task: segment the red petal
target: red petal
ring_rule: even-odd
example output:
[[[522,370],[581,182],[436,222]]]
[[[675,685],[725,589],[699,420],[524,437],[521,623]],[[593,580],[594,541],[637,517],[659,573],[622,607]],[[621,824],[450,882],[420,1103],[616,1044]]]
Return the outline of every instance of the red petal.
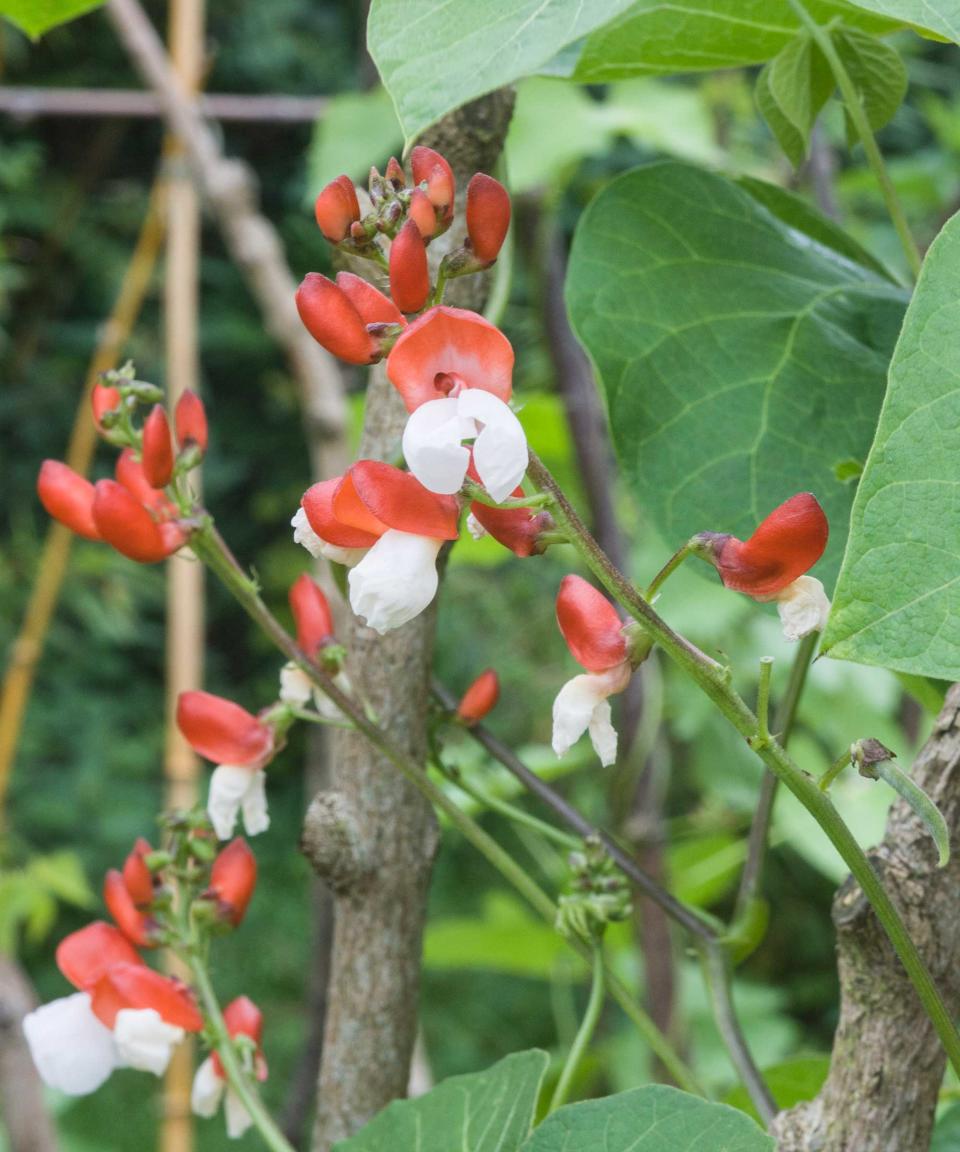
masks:
[[[305,277],[296,294],[296,303],[302,322],[313,337],[334,356],[352,364],[370,364],[378,358],[378,345],[368,332],[361,316],[345,293],[331,281],[317,273],[310,273]]]
[[[366,535],[379,539],[387,529],[387,525],[377,518],[358,494],[352,474],[355,466],[351,466],[333,490],[332,497],[332,511],[339,521],[361,531]]]
[[[172,477],[174,465],[174,457],[169,425],[166,413],[161,405],[157,403],[151,411],[143,425],[142,464],[144,475],[153,489],[162,489],[169,483]]]
[[[313,531],[325,542],[342,548],[361,549],[371,547],[383,533],[384,527],[378,524],[376,532],[363,530],[341,520],[335,512],[333,501],[336,493],[343,481],[343,476],[312,485],[303,496],[301,503]]]
[[[298,647],[313,659],[319,649],[333,639],[333,622],[329,604],[322,590],[310,576],[304,573],[292,585],[289,592],[289,600],[296,625]]]
[[[511,397],[514,354],[509,341],[496,327],[474,312],[442,306],[431,309],[408,326],[398,339],[387,360],[387,375],[401,395],[408,410],[412,412],[423,403],[449,394],[449,384],[444,388],[437,387],[438,378],[448,381],[452,376],[464,386],[486,389],[506,402]]]
[[[469,507],[473,516],[489,535],[519,556],[524,558],[542,553],[546,548],[540,542],[541,534],[553,527],[553,520],[549,513],[525,509],[495,508],[475,502]],[[518,487],[512,495],[523,496],[523,489]]]
[[[102,538],[122,554],[140,563],[153,563],[165,559],[170,552],[160,528],[143,505],[139,503],[125,486],[110,480],[101,480],[96,484],[93,506],[93,518]]]
[[[262,1013],[255,1003],[246,996],[239,996],[224,1008],[224,1019],[229,1035],[234,1038],[242,1035],[249,1037],[258,1045],[255,1060],[255,1069],[257,1077],[261,1081],[266,1079],[266,1065],[260,1050],[263,1022]],[[214,1051],[212,1057],[216,1074],[222,1078],[226,1078],[219,1058]]]
[[[768,597],[781,590],[811,568],[823,554],[828,540],[829,526],[822,508],[812,493],[801,493],[792,497],[768,515],[746,542],[730,537],[720,538],[716,547],[716,565],[726,587],[755,596]]]
[[[355,187],[348,177],[344,175],[337,178],[326,186],[317,197],[315,204],[315,216],[321,231],[327,240],[334,244],[338,244],[344,240],[349,232],[351,224],[360,218],[360,209]]]
[[[192,443],[197,445],[201,453],[205,453],[208,445],[208,427],[204,404],[198,395],[188,388],[181,395],[176,404],[174,418],[177,441],[181,449]]]
[[[508,231],[511,213],[510,198],[504,186],[488,175],[476,173],[467,187],[466,220],[469,239],[475,255],[484,262],[491,262],[496,259]]]
[[[408,215],[416,224],[424,240],[428,240],[437,232],[438,223],[436,210],[425,192],[417,188],[411,193],[408,211]]]
[[[594,587],[577,575],[567,575],[562,579],[557,599],[556,610],[559,627],[574,658],[589,672],[604,672],[627,658],[627,643],[621,631],[623,624],[612,604]]]
[[[426,183],[426,193],[431,203],[441,212],[441,220],[446,224],[453,216],[455,192],[455,180],[451,167],[444,157],[435,151],[425,146],[417,146],[412,150],[410,158],[414,184]]]
[[[98,382],[94,385],[91,395],[91,402],[94,421],[98,429],[102,431],[102,419],[105,414],[119,407],[122,398],[119,390]]]
[[[473,724],[484,718],[498,702],[500,691],[499,680],[496,672],[492,669],[487,669],[473,682],[464,694],[457,709],[457,714],[461,720],[468,724]]]
[[[122,872],[124,884],[135,905],[139,907],[146,906],[152,903],[154,896],[154,881],[153,876],[145,861],[144,857],[152,852],[152,846],[142,837],[137,840],[133,849],[126,858]]]
[[[438,495],[430,492],[412,475],[380,461],[362,460],[352,466],[347,474],[360,501],[376,519],[388,527],[407,533],[443,540],[453,540],[459,536],[459,504],[453,496]],[[336,509],[339,492],[334,501]]]
[[[56,962],[64,977],[78,989],[85,990],[95,985],[109,968],[116,964],[123,963],[136,965],[144,963],[133,946],[118,928],[103,921],[96,921],[62,939],[56,951]]]
[[[74,532],[89,539],[98,540],[102,538],[93,518],[94,485],[59,460],[45,460],[38,475],[37,490],[40,501],[47,512]]]
[[[394,303],[372,285],[355,274],[347,272],[339,272],[336,278],[336,284],[347,297],[359,314],[365,325],[378,324],[406,324],[405,319]]]
[[[137,947],[145,948],[154,946],[151,920],[137,909],[120,872],[112,868],[106,873],[103,891],[104,902],[117,925],[125,936]]]
[[[203,1029],[203,1020],[190,990],[180,981],[163,975],[146,966],[122,963],[111,967],[91,990],[92,1010],[105,1026],[112,1029],[119,1011],[123,1009],[154,1009],[166,1023],[194,1033]]]
[[[212,867],[209,887],[206,894],[216,900],[224,918],[236,927],[241,923],[255,888],[257,876],[256,860],[246,841],[241,837],[237,837],[217,855]]]
[[[391,293],[394,302],[401,312],[411,313],[418,312],[426,304],[431,288],[426,252],[423,237],[417,225],[412,219],[408,219],[392,242],[389,255],[389,273]]]
[[[200,755],[217,764],[261,767],[273,751],[274,739],[272,730],[245,709],[231,701],[203,691],[189,691],[179,694],[177,705],[177,723],[183,736]]]

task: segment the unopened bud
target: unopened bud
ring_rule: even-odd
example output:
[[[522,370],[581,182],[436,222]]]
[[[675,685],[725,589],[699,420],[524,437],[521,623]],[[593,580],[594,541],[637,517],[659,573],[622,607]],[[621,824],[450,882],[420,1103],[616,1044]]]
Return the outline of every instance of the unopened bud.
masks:
[[[386,168],[385,177],[393,186],[398,191],[404,188],[406,183],[406,177],[402,166],[395,157],[391,156]]]
[[[379,206],[392,190],[385,179],[379,172],[375,166],[371,166],[368,184],[370,199],[375,206]]]
[[[494,669],[487,669],[477,677],[465,692],[457,708],[456,715],[466,726],[471,726],[479,722],[495,707],[500,695],[499,679]]]

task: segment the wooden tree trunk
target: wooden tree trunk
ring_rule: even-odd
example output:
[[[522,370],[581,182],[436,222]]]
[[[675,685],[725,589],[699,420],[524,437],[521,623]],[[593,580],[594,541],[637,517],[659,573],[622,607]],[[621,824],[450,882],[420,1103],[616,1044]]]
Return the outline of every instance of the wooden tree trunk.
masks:
[[[25,975],[12,958],[0,954],[0,1119],[8,1137],[11,1152],[56,1152],[58,1146],[53,1125],[45,1107],[42,1083],[33,1063],[22,1029],[23,1017],[35,1007],[33,991]]]

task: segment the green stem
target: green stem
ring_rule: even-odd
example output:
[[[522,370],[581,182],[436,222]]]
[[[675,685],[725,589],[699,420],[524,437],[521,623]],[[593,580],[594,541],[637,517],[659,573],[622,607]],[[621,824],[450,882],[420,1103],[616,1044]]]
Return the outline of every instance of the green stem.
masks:
[[[604,1000],[604,975],[605,967],[601,940],[597,939],[592,942],[592,962],[593,974],[590,995],[586,1010],[555,1089],[548,1111],[550,1113],[554,1112],[566,1102],[576,1072],[591,1041],[600,1017]]]
[[[831,764],[831,766],[818,778],[818,786],[821,791],[826,792],[832,783],[851,762],[851,752],[847,750]]]
[[[242,1067],[205,967],[196,956],[191,956],[189,961],[193,979],[201,1000],[209,1025],[214,1037],[214,1045],[232,1089],[238,1096],[271,1152],[296,1152],[276,1125]]]
[[[691,543],[688,542],[675,552],[650,583],[646,593],[646,599],[652,603],[658,591],[669,577],[692,553]]]
[[[468,479],[465,483],[463,489],[465,497],[472,502],[503,510],[543,508],[549,501],[542,492],[529,496],[507,498],[499,502],[492,499],[486,491],[484,487]]]
[[[756,750],[770,743],[772,738],[769,727],[769,709],[770,687],[773,664],[773,657],[765,656],[760,659],[760,672],[757,702],[757,733],[752,745]]]
[[[960,1034],[896,908],[862,849],[828,798],[790,758],[774,738],[756,751],[767,767],[787,785],[822,828],[847,865],[882,924],[936,1030],[954,1069],[960,1074]],[[554,513],[587,564],[607,590],[641,623],[663,650],[700,687],[741,736],[750,743],[757,733],[757,719],[730,683],[729,673],[672,630],[609,560],[538,457],[532,452],[529,473],[538,485],[554,497]]]
[[[871,765],[873,772],[900,795],[927,828],[937,847],[939,856],[939,867],[943,867],[948,863],[950,855],[950,834],[944,817],[934,802],[912,778],[905,773],[890,760],[885,760]]]
[[[787,0],[825,57],[842,95],[845,107],[863,146],[869,164],[878,183],[889,214],[897,233],[914,279],[919,275],[922,258],[911,231],[895,188],[875,139],[859,94],[836,49],[831,36],[808,12],[802,0]]]

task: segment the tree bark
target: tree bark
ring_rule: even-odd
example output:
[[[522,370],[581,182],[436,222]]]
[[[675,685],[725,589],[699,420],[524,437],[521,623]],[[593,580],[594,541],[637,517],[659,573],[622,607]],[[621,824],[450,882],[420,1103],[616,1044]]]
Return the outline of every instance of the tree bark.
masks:
[[[305,850],[335,892],[335,929],[313,1148],[320,1152],[352,1134],[392,1100],[405,1094],[416,1031],[422,942],[428,887],[439,836],[433,810],[416,790],[358,734],[344,732],[336,737],[333,780],[336,796],[320,796],[312,803],[304,829]],[[349,653],[349,674],[356,691],[368,701],[394,740],[412,757],[423,760],[426,750],[426,727],[435,622],[435,605],[412,622],[386,636],[378,636],[353,617],[347,623],[343,640]],[[512,109],[512,93],[498,92],[450,115],[423,139],[443,154],[453,166],[463,207],[465,182],[476,170],[490,171],[500,151]],[[381,367],[372,372],[360,455],[364,458],[393,458],[408,414]],[[454,281],[448,299],[459,306],[479,308],[486,292],[482,277]],[[465,231],[461,212],[448,233],[429,249],[432,261],[461,242]]]
[[[23,1017],[36,1006],[33,991],[25,975],[13,959],[0,953],[0,1115],[8,1135],[11,1152],[56,1152],[58,1146],[53,1125],[45,1109],[42,1085],[31,1058],[22,1029]]]
[[[777,1117],[772,1128],[781,1152],[921,1152],[929,1147],[936,1103],[947,1057],[885,934],[857,885],[849,878],[837,893],[833,909],[841,987],[841,1010],[827,1082],[817,1098]],[[885,885],[897,901],[907,927],[940,988],[948,1008],[956,1012],[960,1003],[960,855],[954,854],[946,868],[937,868],[937,852],[922,824],[901,800],[891,810],[884,840],[871,857]],[[933,799],[945,817],[955,847],[960,834],[960,684],[951,688],[932,734],[913,766],[913,778]]]

